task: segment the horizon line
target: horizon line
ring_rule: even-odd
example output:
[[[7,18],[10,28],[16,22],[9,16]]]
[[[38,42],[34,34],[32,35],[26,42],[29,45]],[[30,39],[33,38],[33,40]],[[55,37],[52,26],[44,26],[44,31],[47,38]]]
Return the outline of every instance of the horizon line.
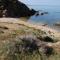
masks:
[[[46,6],[60,6],[60,5],[45,5]],[[32,4],[33,5],[40,5],[38,4]],[[26,4],[26,5],[30,5],[30,4]],[[44,5],[43,5],[43,6],[44,6]]]

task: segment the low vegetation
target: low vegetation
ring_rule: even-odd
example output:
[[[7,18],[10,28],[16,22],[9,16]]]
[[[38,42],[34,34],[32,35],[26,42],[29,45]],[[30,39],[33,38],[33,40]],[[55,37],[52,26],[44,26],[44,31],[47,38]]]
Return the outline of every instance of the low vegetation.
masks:
[[[47,36],[47,33],[43,31],[29,27],[22,25],[17,24],[15,25],[19,27],[17,29],[16,27],[14,28],[11,26],[10,28],[8,24],[5,28],[5,25],[1,26],[0,27],[1,30],[0,35],[0,60],[60,60],[60,56],[59,58],[60,54],[60,53],[56,53],[58,52],[54,50],[56,49],[50,46],[48,46],[48,43],[52,43],[53,44],[57,42],[58,40],[59,39],[56,40],[50,36]],[[13,23],[12,25],[14,25]]]

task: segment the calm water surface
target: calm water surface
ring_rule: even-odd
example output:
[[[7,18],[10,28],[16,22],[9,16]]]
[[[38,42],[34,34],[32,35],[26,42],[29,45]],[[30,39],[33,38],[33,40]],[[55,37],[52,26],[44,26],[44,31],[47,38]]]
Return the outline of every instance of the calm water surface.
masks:
[[[28,21],[28,22],[39,23],[45,23],[49,25],[52,25],[57,22],[60,22],[60,6],[53,6],[41,5],[30,5],[27,7],[32,8],[38,11],[48,12],[49,13],[44,15],[40,16],[42,15],[37,16],[35,15],[30,17]]]

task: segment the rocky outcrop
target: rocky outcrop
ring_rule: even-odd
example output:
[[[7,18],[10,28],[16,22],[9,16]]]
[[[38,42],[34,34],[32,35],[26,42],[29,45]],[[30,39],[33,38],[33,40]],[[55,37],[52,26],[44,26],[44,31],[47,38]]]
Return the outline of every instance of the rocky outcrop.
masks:
[[[32,9],[31,11],[26,5],[21,2],[17,0],[0,0],[0,17],[24,17],[34,15],[36,11]]]
[[[47,14],[48,14],[48,12],[40,11],[36,11],[36,15],[35,13],[36,16],[42,15],[40,16]]]
[[[60,26],[60,22],[57,22],[53,25],[56,26]]]

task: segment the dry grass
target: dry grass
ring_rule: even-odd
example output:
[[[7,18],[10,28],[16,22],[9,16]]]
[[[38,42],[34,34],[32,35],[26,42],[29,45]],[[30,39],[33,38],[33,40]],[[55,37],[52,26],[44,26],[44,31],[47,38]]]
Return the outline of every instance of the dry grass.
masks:
[[[60,48],[59,43],[57,47],[56,47],[55,43],[59,42],[60,38],[57,38],[53,35],[48,35],[47,32],[40,29],[35,29],[34,27],[30,27],[26,25],[26,27],[24,24],[16,23],[8,23],[4,22],[6,23],[2,22],[0,24],[0,60],[60,60],[60,53],[59,53],[60,51],[59,46]],[[51,44],[51,46],[48,45]],[[59,52],[58,50],[59,48]]]

